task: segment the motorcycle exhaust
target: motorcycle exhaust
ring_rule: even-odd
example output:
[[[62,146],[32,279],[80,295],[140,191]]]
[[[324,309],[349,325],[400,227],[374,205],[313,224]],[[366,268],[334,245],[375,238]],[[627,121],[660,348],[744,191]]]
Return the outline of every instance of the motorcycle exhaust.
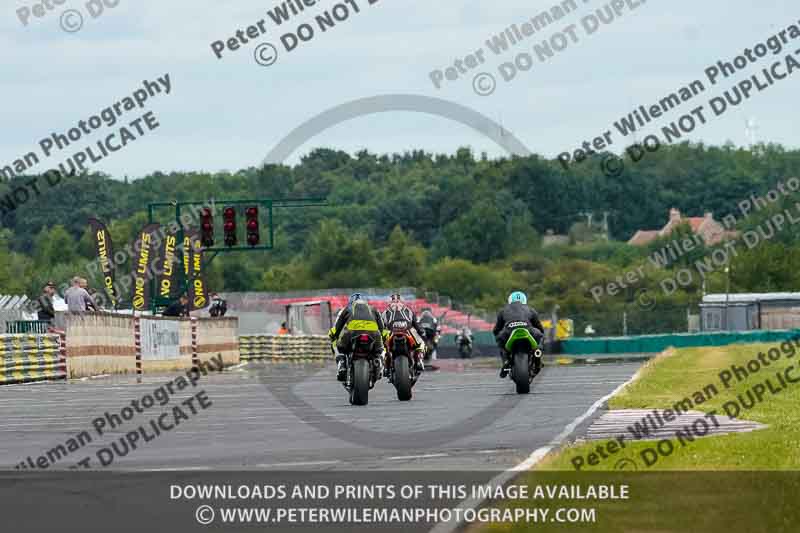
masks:
[[[534,353],[534,356],[538,358],[541,358],[543,354],[541,349],[536,349]]]

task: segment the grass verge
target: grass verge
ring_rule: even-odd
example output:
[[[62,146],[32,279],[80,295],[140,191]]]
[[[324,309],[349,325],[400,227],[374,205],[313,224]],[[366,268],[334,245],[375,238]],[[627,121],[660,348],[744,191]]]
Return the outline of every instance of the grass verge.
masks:
[[[761,422],[769,427],[747,433],[698,438],[683,445],[675,438],[669,440],[674,450],[648,466],[642,459],[643,449],[655,447],[656,442],[631,442],[594,466],[585,465],[577,472],[572,461],[575,456],[585,457],[599,446],[608,449],[608,440],[565,447],[549,456],[533,470],[518,477],[511,483],[531,487],[551,485],[606,486],[627,486],[630,497],[623,500],[520,500],[487,502],[486,506],[504,509],[539,510],[538,519],[471,526],[468,530],[478,532],[565,531],[661,533],[694,531],[716,533],[767,531],[771,533],[797,531],[800,520],[800,506],[796,505],[800,488],[800,342],[776,344],[756,344],[671,350],[648,362],[642,369],[638,379],[609,401],[610,409],[641,408],[664,410],[690,397],[693,411],[724,413],[736,403],[739,407],[738,418]],[[563,522],[555,514],[564,508],[594,511],[592,521]],[[756,398],[755,390],[761,392],[750,408],[742,407],[742,403],[750,404],[748,394]],[[746,369],[748,376],[733,374],[733,365]],[[631,460],[624,469],[614,467],[624,458]]]
[[[695,440],[673,438],[670,445],[662,444],[662,451],[672,448],[672,453],[660,453],[654,463],[648,466],[642,454],[646,454],[651,461],[653,456],[644,449],[658,449],[653,441],[627,442],[625,448],[594,465],[583,464],[581,470],[613,470],[623,457],[633,461],[639,469],[662,470],[800,470],[800,369],[798,365],[798,343],[786,342],[779,344],[755,344],[671,350],[648,362],[643,368],[638,379],[609,401],[609,409],[657,409],[661,412],[689,399],[693,409],[704,413],[737,414],[737,418],[765,423],[768,428],[751,432],[699,438]],[[606,451],[610,441],[597,441],[568,447],[546,458],[537,468],[545,470],[574,470],[573,459],[578,456],[586,457],[599,446]],[[733,366],[745,369],[747,375],[734,373]]]

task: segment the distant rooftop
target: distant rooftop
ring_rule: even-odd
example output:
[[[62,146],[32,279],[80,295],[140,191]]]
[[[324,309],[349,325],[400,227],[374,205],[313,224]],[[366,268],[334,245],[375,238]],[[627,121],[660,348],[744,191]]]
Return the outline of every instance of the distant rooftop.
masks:
[[[732,293],[728,295],[724,294],[709,294],[703,297],[702,303],[706,304],[719,303],[724,303],[728,301],[731,303],[753,303],[765,301],[797,301],[800,305],[800,292],[776,292],[774,293],[740,293],[736,294]]]

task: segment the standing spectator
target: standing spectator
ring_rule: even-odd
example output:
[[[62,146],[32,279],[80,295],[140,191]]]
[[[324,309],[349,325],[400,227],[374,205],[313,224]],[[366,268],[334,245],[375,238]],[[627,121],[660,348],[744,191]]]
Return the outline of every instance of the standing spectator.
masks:
[[[209,313],[211,317],[222,317],[226,314],[227,310],[227,305],[226,301],[221,298],[216,292],[211,295],[212,304],[210,308]]]
[[[172,303],[162,312],[162,316],[167,317],[185,317],[189,316],[188,305],[189,300],[187,294],[183,293],[180,296],[178,300]]]
[[[95,298],[96,292],[94,289],[89,288],[88,281],[84,278],[80,278],[80,287],[86,291],[89,295],[91,299],[91,302],[87,302],[87,311],[95,312],[98,310]]]
[[[49,281],[43,288],[43,292],[37,300],[38,308],[38,320],[43,321],[48,321],[52,322],[55,317],[55,312],[53,304],[53,296],[55,292],[56,285],[53,281]]]
[[[76,276],[72,278],[72,286],[66,291],[64,295],[69,311],[82,313],[87,311],[96,309],[96,305],[87,291],[81,285],[87,282],[82,278]]]
[[[285,321],[281,325],[280,329],[278,331],[278,335],[289,335],[290,333],[289,328],[288,330],[287,325]]]

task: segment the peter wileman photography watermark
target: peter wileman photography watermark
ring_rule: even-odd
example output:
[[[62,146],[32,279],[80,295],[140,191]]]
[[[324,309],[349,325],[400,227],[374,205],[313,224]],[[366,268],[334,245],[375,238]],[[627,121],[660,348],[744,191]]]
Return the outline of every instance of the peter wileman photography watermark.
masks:
[[[780,56],[800,35],[800,22],[787,27],[742,52],[729,61],[719,60],[705,69],[706,82],[697,79],[666,95],[657,102],[648,106],[641,105],[614,122],[613,126],[594,138],[583,142],[579,148],[559,154],[557,159],[566,171],[572,165],[590,161],[614,145],[614,130],[623,137],[635,136],[642,129],[694,99],[714,86],[767,58]],[[740,81],[721,95],[714,96],[708,100],[707,104],[696,107],[668,125],[661,128],[661,137],[654,134],[647,135],[641,143],[637,142],[630,145],[625,152],[631,162],[637,163],[649,154],[658,151],[662,145],[680,141],[701,125],[705,125],[711,118],[719,117],[736,108],[760,93],[787,79],[800,68],[800,49],[792,51],[756,73]],[[618,177],[624,172],[625,161],[611,152],[602,156],[601,169],[607,177]]]
[[[733,213],[726,215],[722,220],[723,231],[727,232],[727,239],[689,267],[677,269],[668,277],[659,282],[660,287],[665,295],[671,295],[680,288],[688,287],[697,280],[696,274],[703,280],[709,274],[726,268],[742,249],[751,250],[772,239],[786,229],[795,227],[800,221],[800,201],[788,209],[774,214],[753,229],[738,234],[733,231],[740,221],[800,191],[800,178],[794,177],[783,182],[779,182],[763,195],[752,194],[737,203],[740,217]],[[648,256],[648,261],[653,268],[663,269],[668,267],[705,245],[702,236],[696,235],[676,238],[668,242]],[[589,292],[596,303],[600,303],[605,296],[616,296],[647,278],[647,263],[631,268],[611,281],[591,287]],[[637,302],[644,307],[652,306],[655,301],[650,299],[644,291],[637,295]]]
[[[88,0],[80,4],[81,9],[70,8],[62,11],[59,17],[59,25],[64,32],[71,33],[77,33],[84,27],[85,15],[92,19],[98,19],[108,10],[118,7],[122,0]],[[42,0],[17,8],[16,15],[23,27],[28,27],[31,23],[41,19],[51,17],[50,13],[66,3],[66,0]]]
[[[481,96],[488,96],[494,93],[497,87],[497,75],[508,84],[521,73],[531,71],[536,63],[544,64],[581,42],[582,36],[587,37],[594,35],[603,27],[611,24],[646,4],[645,0],[612,0],[580,19],[579,23],[570,24],[543,38],[540,33],[567,18],[581,8],[577,0],[565,0],[537,13],[523,21],[517,21],[498,33],[491,35],[485,42],[485,47],[477,47],[468,54],[454,59],[451,65],[430,71],[428,76],[436,89],[440,90],[449,82],[454,82],[485,66],[490,51],[493,57],[501,57],[513,52],[521,45],[534,41],[530,48],[533,52],[521,51],[508,61],[503,62],[496,67],[496,74],[484,70],[473,75],[472,82],[474,92]],[[586,5],[593,0],[582,0]]]
[[[223,371],[224,365],[221,354],[206,362],[200,362],[198,366],[177,377],[118,410],[114,412],[107,412],[91,421],[91,430],[85,430],[43,452],[35,459],[29,456],[15,466],[15,470],[40,469],[47,469],[79,452],[88,445],[94,442],[93,433],[99,438],[103,438],[106,433],[120,428],[140,414],[146,414],[155,407],[166,407],[182,391],[188,388],[196,389],[201,377],[206,375],[211,371]],[[94,456],[86,456],[68,467],[71,469],[101,467],[107,467],[144,445],[171,431],[213,405],[205,390],[195,392],[172,407],[151,418],[107,445],[96,450]]]
[[[284,53],[288,54],[298,49],[301,45],[305,46],[317,37],[328,32],[353,19],[354,15],[361,14],[367,7],[378,4],[379,0],[343,0],[325,8],[322,12],[292,28],[286,26],[289,22],[322,3],[320,0],[286,0],[267,11],[267,17],[255,21],[246,27],[237,29],[232,35],[210,42],[210,48],[217,60],[243,49],[247,45],[269,33],[267,26],[270,22],[276,27],[282,27],[283,33],[275,37]],[[279,57],[279,47],[273,42],[262,42],[255,47],[253,54],[257,64],[268,67],[276,63]]]
[[[307,401],[296,388],[312,377],[308,372],[300,372],[289,379],[284,375],[272,372],[264,366],[258,373],[260,382],[270,394],[298,419],[325,434],[359,446],[389,450],[434,447],[474,435],[496,423],[498,417],[512,410],[522,400],[522,395],[499,395],[488,405],[475,411],[467,420],[455,420],[448,426],[410,433],[405,431],[375,431],[327,414]],[[389,111],[420,112],[454,121],[479,133],[499,145],[511,156],[528,156],[533,152],[515,135],[488,116],[466,106],[442,99],[412,94],[393,94],[367,97],[342,103],[319,113],[296,127],[277,143],[263,159],[263,165],[281,165],[310,140],[320,133],[353,119]]]
[[[724,391],[769,371],[769,367],[783,359],[793,359],[800,348],[800,336],[796,336],[758,354],[743,365],[734,364],[718,373],[716,383],[710,383],[666,409],[656,409],[627,427],[627,433],[621,433],[612,440],[597,445],[594,451],[584,455],[576,455],[570,460],[575,470],[580,470],[587,466],[596,466],[624,450],[629,441],[652,439],[657,432],[679,416],[719,396]],[[725,402],[722,407],[727,417],[736,419],[751,409],[786,390],[791,386],[800,383],[800,369],[795,365],[790,365],[749,387],[746,391]],[[647,447],[638,452],[641,464],[649,468],[656,464],[661,458],[668,457],[678,450],[687,447],[699,437],[707,436],[714,427],[719,428],[718,411],[711,410],[694,418],[691,424],[686,423],[669,438],[661,438],[652,446]],[[637,463],[633,459],[625,458],[616,462],[615,469],[637,468]]]
[[[8,181],[31,172],[35,166],[61,152],[75,149],[73,144],[86,141],[87,137],[100,133],[103,128],[115,128],[105,132],[92,144],[75,151],[63,162],[43,173],[43,181],[33,177],[23,185],[18,185],[0,199],[0,219],[41,194],[41,189],[46,185],[52,188],[59,184],[63,177],[86,171],[89,163],[96,164],[160,127],[158,119],[151,110],[131,119],[127,116],[132,112],[144,110],[149,101],[158,95],[170,95],[173,87],[169,73],[154,80],[144,80],[141,85],[127,95],[87,118],[83,118],[66,130],[53,132],[38,141],[38,149],[21,154],[10,163],[0,165],[0,181]],[[118,125],[121,120],[129,120],[125,125]]]

